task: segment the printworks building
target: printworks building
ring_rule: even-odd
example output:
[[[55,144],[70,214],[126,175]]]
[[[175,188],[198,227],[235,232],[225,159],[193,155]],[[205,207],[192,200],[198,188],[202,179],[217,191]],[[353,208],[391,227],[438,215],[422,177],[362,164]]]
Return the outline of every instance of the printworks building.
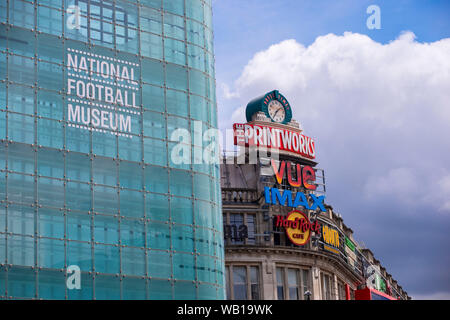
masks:
[[[292,118],[292,110],[286,98],[275,90],[251,101],[246,108],[247,123],[234,125],[234,143],[241,149],[237,155],[225,156],[225,163],[221,167],[221,178],[225,247],[227,299],[288,299],[292,300],[317,299],[325,300],[346,299],[409,299],[408,295],[374,257],[370,250],[361,247],[353,238],[353,231],[344,224],[342,217],[324,202],[325,192],[325,180],[324,171],[315,165],[315,141],[304,134],[298,122]]]
[[[179,127],[191,130],[215,128],[217,123],[215,92],[211,0],[45,0],[39,1],[1,0],[0,5],[0,299],[220,299],[225,297],[223,245],[219,165],[175,164],[169,155],[176,142],[171,140],[172,132]],[[66,284],[78,269],[82,281]],[[201,145],[188,145],[192,150],[201,149]]]

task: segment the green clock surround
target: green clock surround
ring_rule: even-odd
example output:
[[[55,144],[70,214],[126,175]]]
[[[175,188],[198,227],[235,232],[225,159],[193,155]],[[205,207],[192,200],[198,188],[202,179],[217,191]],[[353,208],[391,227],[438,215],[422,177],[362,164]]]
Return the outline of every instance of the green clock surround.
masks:
[[[277,123],[286,124],[290,122],[292,118],[292,110],[289,103],[285,97],[277,90],[272,91],[267,93],[262,96],[256,98],[251,101],[247,104],[246,111],[246,116],[247,122],[252,121],[252,117],[255,113],[259,112],[263,112],[271,121]],[[284,108],[285,112],[285,119],[281,122],[275,122],[271,117],[269,113],[269,109],[268,108],[271,101],[274,100],[280,102]]]

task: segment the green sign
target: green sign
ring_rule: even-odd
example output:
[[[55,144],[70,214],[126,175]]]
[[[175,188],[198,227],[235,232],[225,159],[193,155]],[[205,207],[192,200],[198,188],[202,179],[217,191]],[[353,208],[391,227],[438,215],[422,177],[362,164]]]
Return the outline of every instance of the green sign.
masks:
[[[345,237],[345,242],[347,247],[351,249],[353,251],[355,251],[355,246],[354,244],[349,238]]]

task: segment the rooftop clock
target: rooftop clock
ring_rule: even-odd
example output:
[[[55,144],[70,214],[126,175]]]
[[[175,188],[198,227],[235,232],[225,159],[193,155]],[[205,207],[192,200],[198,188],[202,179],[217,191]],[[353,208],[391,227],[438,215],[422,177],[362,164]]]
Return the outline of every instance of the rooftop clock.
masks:
[[[292,110],[289,103],[285,97],[276,90],[274,90],[264,95],[254,99],[248,103],[246,110],[246,117],[248,122],[252,121],[252,116],[258,112],[262,112],[273,122],[282,124],[286,124],[290,122],[292,118]]]

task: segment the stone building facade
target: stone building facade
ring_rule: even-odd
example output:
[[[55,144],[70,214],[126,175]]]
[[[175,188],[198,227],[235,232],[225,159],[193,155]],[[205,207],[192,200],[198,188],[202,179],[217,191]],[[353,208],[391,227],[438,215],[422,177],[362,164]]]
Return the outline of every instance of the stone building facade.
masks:
[[[328,204],[323,203],[321,207],[314,207],[311,194],[318,198],[325,193],[325,184],[324,171],[318,168],[313,158],[300,155],[293,150],[270,149],[262,145],[264,139],[252,141],[250,129],[256,126],[271,126],[280,130],[289,130],[301,133],[300,124],[291,118],[285,123],[276,123],[259,104],[272,100],[286,101],[278,92],[274,91],[252,101],[247,107],[247,124],[235,126],[235,135],[241,142],[238,153],[224,156],[221,173],[222,206],[225,242],[225,257],[227,292],[227,299],[335,300],[361,299],[359,292],[366,287],[376,294],[371,299],[409,299],[408,295],[373,255],[371,251],[358,244],[353,237],[353,230],[345,225],[342,216]],[[289,216],[295,209],[304,213],[308,221],[320,223],[320,229],[307,235],[309,240],[302,245],[295,244],[296,240],[277,221]],[[300,181],[300,168],[313,168],[315,175],[315,190],[306,189],[305,183],[295,188],[295,181]],[[297,191],[303,193],[308,203],[298,207],[286,206]],[[277,203],[274,191],[281,195]],[[289,110],[288,102],[283,106]],[[242,128],[240,133],[236,128]]]

